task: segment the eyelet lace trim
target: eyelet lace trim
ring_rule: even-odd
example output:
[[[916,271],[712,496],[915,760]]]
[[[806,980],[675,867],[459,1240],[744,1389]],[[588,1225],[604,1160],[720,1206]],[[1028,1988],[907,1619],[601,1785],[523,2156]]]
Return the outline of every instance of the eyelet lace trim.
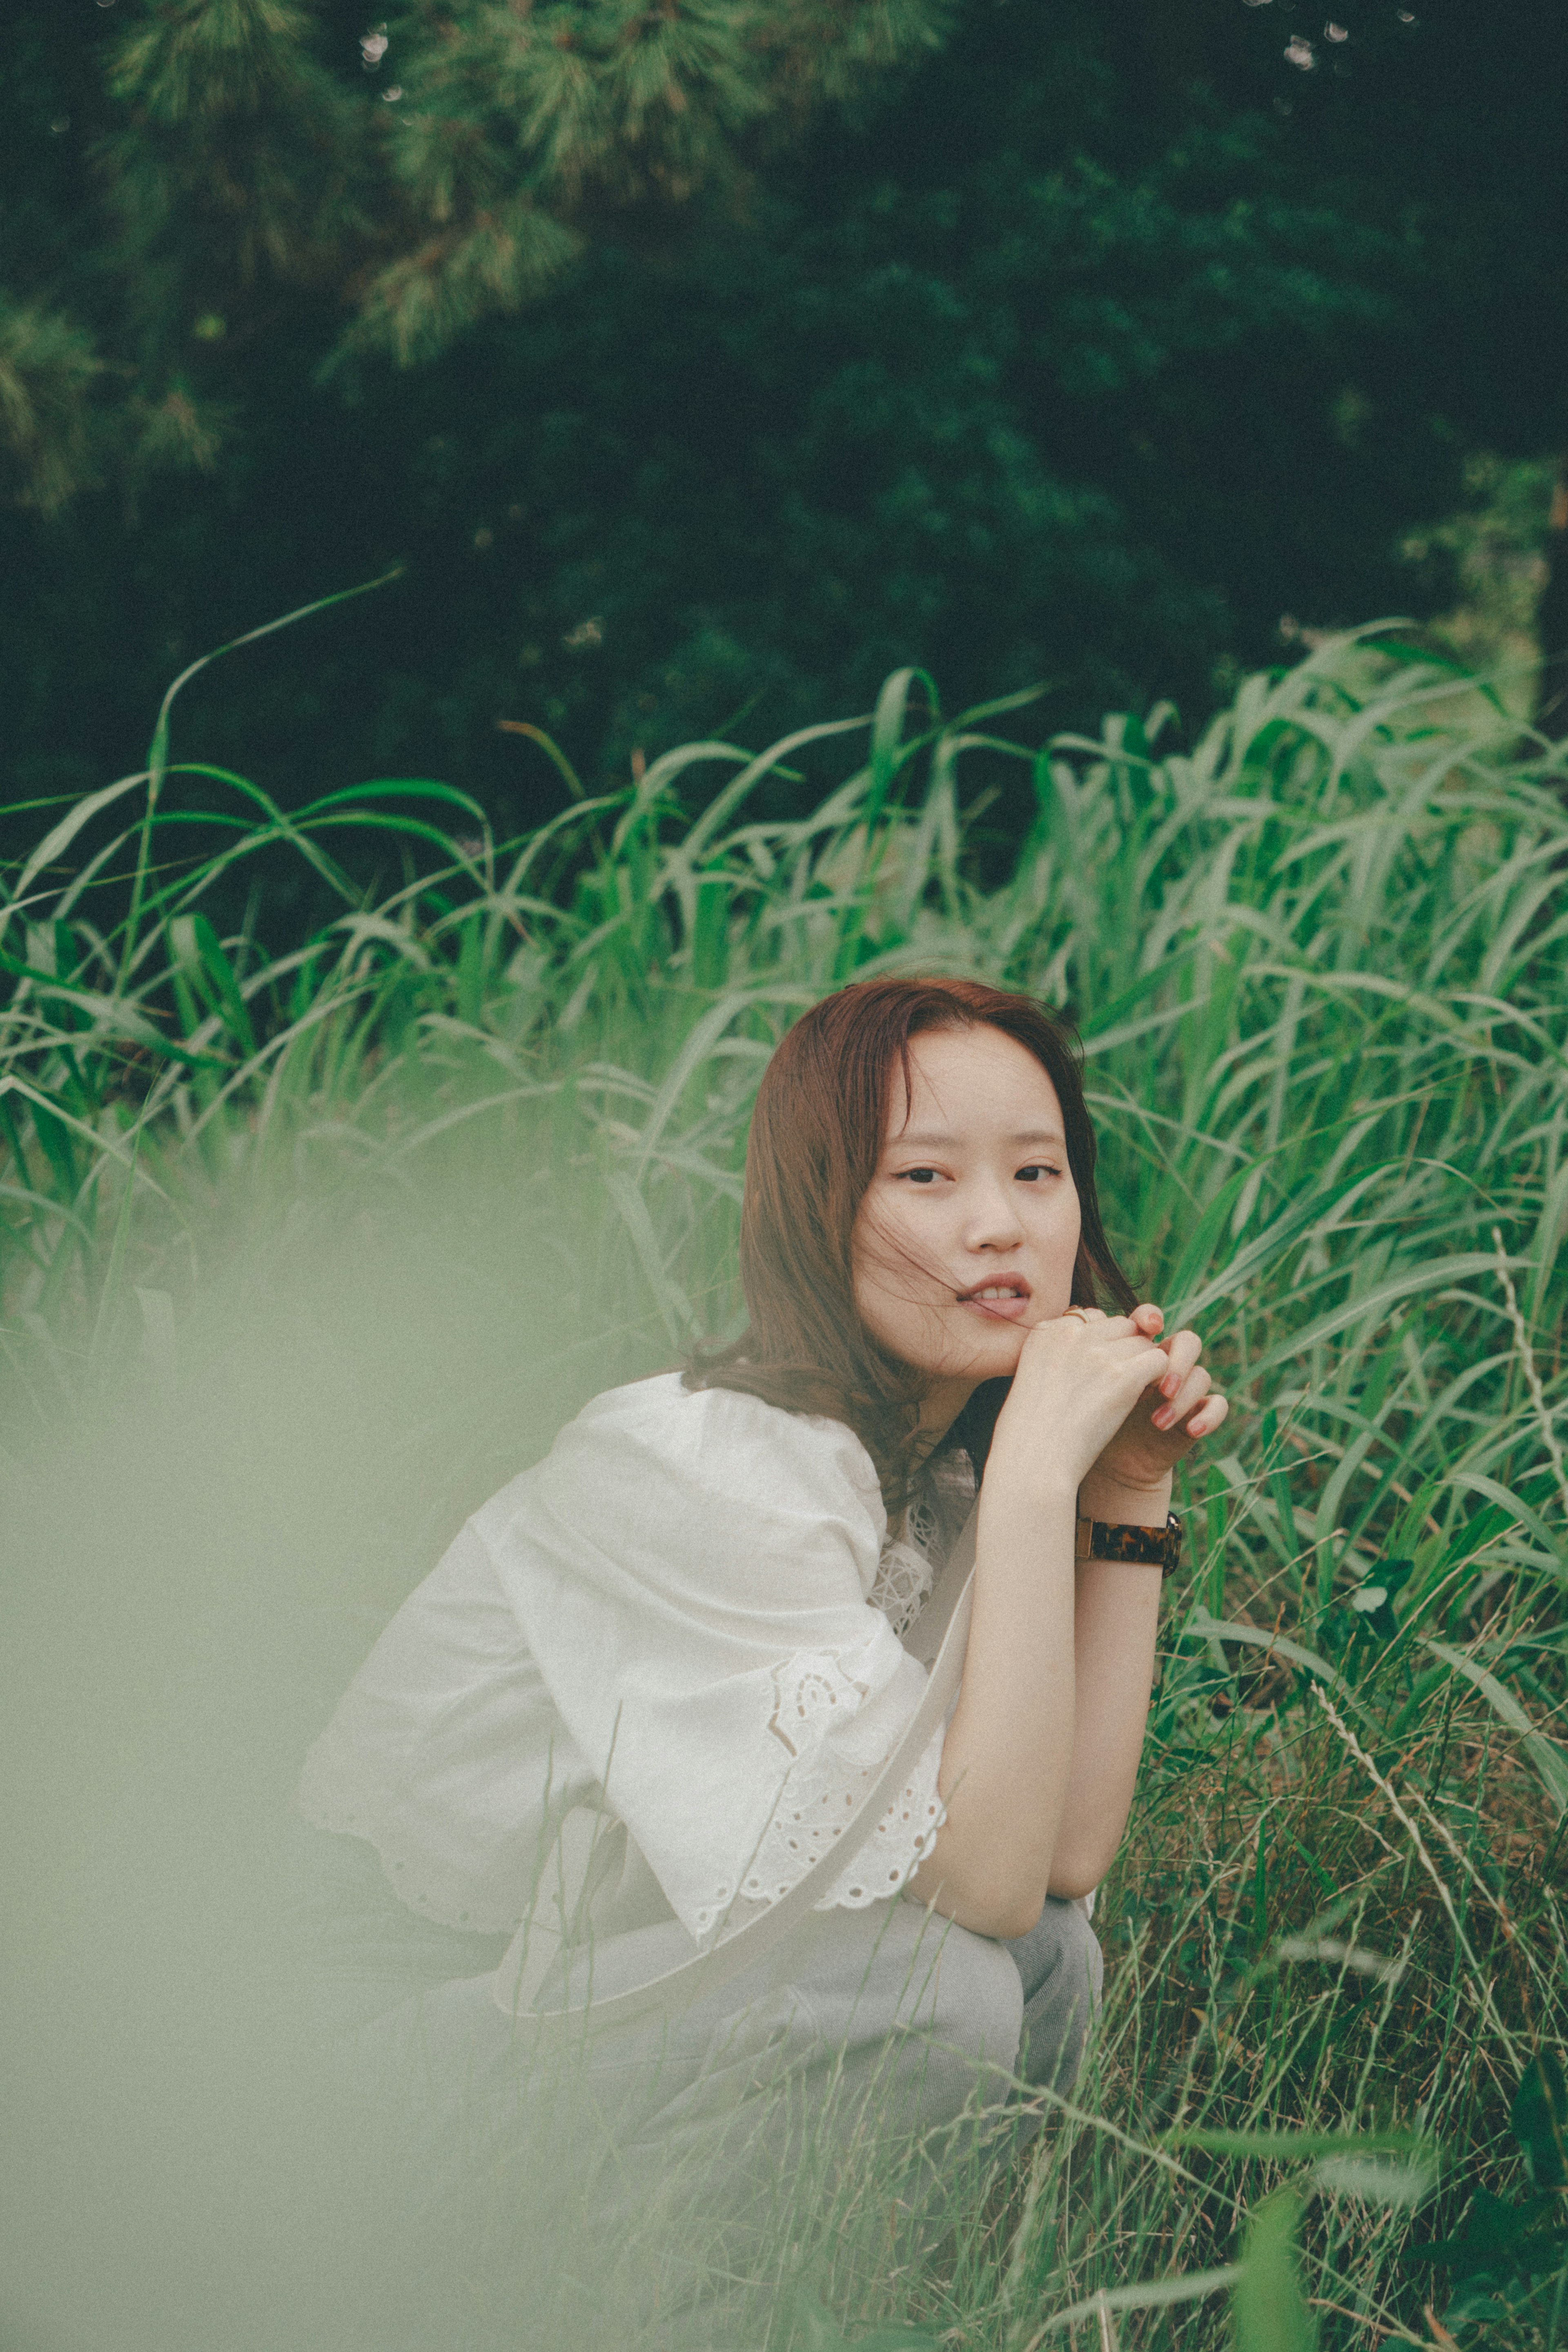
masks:
[[[699,1936],[717,1927],[732,1933],[790,1891],[841,1837],[877,1766],[865,1767],[846,1789],[841,1759],[834,1759],[826,1775],[810,1768],[794,1774],[738,1887],[716,1887],[713,1902],[694,1916]],[[908,1783],[860,1848],[849,1867],[832,1880],[814,1908],[862,1907],[897,1894],[914,1873],[946,1816],[936,1785],[945,1732],[938,1730],[913,1770]]]
[[[794,1760],[821,1738],[827,1719],[841,1706],[847,1714],[868,1696],[869,1686],[846,1671],[836,1650],[819,1653],[798,1653],[773,1669],[774,1703],[767,1728]]]

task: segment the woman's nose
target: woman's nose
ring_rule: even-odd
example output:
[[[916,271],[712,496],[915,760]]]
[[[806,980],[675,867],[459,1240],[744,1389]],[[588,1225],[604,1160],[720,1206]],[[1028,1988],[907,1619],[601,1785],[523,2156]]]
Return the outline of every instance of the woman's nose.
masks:
[[[1015,1247],[1023,1236],[1023,1228],[1012,1186],[988,1182],[978,1186],[966,1222],[966,1241],[970,1248]]]

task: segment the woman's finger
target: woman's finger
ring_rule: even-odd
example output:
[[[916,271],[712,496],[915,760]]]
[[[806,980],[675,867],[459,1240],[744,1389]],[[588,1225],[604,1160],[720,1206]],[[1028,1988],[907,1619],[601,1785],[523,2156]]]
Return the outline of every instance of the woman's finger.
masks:
[[[1185,1328],[1177,1332],[1164,1345],[1170,1367],[1160,1382],[1161,1393],[1168,1399],[1176,1398],[1197,1362],[1201,1351],[1202,1342],[1195,1332]]]
[[[1212,1435],[1222,1424],[1228,1413],[1228,1402],[1222,1394],[1211,1393],[1205,1400],[1198,1411],[1186,1424],[1185,1434],[1194,1441]]]
[[[1181,1383],[1176,1394],[1161,1404],[1152,1416],[1155,1427],[1170,1428],[1186,1420],[1206,1399],[1211,1389],[1211,1376],[1204,1367],[1194,1367]]]
[[[1122,1336],[1134,1331],[1135,1328],[1131,1318],[1124,1316],[1110,1317],[1099,1308],[1073,1306],[1065,1310],[1057,1320],[1066,1325],[1077,1322],[1101,1338]]]

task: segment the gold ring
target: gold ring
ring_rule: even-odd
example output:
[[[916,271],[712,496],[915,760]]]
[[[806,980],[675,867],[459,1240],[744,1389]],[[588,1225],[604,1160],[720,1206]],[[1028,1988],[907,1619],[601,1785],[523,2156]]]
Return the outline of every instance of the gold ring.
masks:
[[[1088,1318],[1083,1310],[1077,1307],[1071,1307],[1063,1312],[1063,1319],[1070,1318],[1086,1322]]]

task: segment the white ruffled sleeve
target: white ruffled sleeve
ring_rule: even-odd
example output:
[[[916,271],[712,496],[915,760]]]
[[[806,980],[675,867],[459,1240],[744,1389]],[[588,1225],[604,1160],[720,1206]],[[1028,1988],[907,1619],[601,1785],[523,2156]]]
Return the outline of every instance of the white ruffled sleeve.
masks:
[[[927,1678],[870,1600],[886,1524],[874,1469],[862,1445],[841,1423],[789,1414],[732,1391],[686,1392],[674,1374],[607,1393],[570,1423],[527,1485],[524,1507],[485,1532],[498,1576],[574,1746],[595,1769],[683,1924],[700,1940],[742,1922],[785,1894],[831,1848],[915,1714]],[[866,1904],[896,1894],[915,1870],[944,1818],[936,1783],[943,1738],[936,1734],[896,1801],[820,1906]]]

